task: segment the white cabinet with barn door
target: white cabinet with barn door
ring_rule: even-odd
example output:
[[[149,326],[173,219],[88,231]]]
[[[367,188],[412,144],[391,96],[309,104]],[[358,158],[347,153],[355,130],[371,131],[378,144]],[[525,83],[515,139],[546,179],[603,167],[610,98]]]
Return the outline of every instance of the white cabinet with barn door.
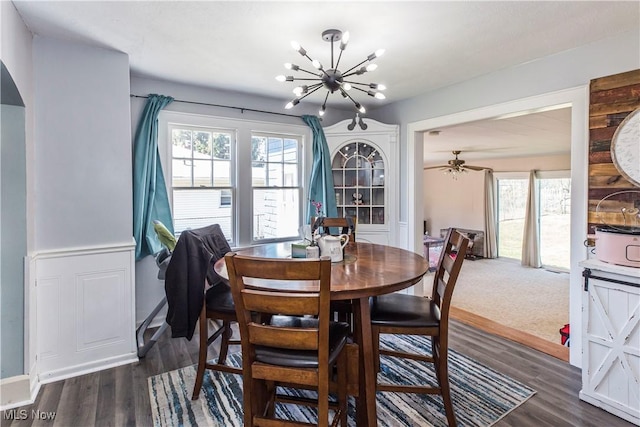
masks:
[[[331,161],[338,216],[351,216],[356,218],[356,240],[394,246],[396,243],[399,198],[398,161],[399,157],[398,134],[398,126],[384,124],[365,117],[366,130],[357,127],[353,130],[347,129],[352,120],[346,120],[324,129],[331,155]]]
[[[579,394],[581,399],[616,415],[635,424],[640,426],[640,269],[632,267],[620,266],[593,259],[582,262],[584,282],[583,303],[583,336],[582,389]]]

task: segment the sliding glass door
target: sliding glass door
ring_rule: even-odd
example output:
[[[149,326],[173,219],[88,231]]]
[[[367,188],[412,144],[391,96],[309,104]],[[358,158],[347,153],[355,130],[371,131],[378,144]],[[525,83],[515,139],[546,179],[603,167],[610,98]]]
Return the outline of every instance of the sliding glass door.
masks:
[[[570,187],[571,181],[567,172],[542,172],[539,181],[539,198],[540,250],[542,265],[553,269],[569,270],[570,266],[570,214],[571,210],[570,201]]]
[[[538,243],[542,265],[551,269],[569,270],[570,264],[570,171],[554,171],[552,172],[539,172],[537,181],[539,197],[537,219],[540,232]],[[498,256],[511,259],[522,260],[522,245],[524,237],[524,228],[529,182],[528,173],[496,173],[497,213]]]
[[[502,178],[497,178],[496,182],[497,184],[498,225],[497,229],[498,241],[498,256],[520,260],[522,255],[522,248],[527,196],[528,192],[528,178],[526,174],[501,174]]]

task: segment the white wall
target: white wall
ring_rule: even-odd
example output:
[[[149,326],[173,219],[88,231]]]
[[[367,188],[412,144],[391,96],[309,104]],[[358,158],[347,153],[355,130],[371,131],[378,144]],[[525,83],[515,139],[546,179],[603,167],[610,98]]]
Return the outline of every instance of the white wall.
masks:
[[[428,222],[428,227],[431,235],[439,236],[439,229],[454,227],[479,230],[484,230],[484,171],[473,171],[460,175],[455,180],[450,176],[437,169],[424,170],[423,192],[424,198],[424,217]],[[484,159],[475,163],[495,169],[494,172],[528,172],[533,169],[540,170],[570,170],[570,154],[565,155],[502,159]]]
[[[37,36],[34,40],[34,67],[36,122],[36,149],[35,162],[37,197],[36,228],[36,251],[130,242],[132,238],[132,159],[131,148],[128,55],[119,52]]]

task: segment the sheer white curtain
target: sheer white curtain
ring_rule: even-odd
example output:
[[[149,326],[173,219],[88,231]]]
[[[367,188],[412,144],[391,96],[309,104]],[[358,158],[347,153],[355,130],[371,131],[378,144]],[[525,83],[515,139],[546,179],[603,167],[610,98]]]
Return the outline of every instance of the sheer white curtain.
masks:
[[[497,223],[495,197],[494,180],[493,172],[490,170],[485,170],[484,179],[484,196],[485,200],[484,204],[485,216],[485,235],[484,258],[497,258],[497,240],[496,225]]]
[[[524,229],[521,265],[538,268],[542,267],[539,244],[540,238],[540,229],[538,219],[538,214],[539,210],[538,203],[539,198],[538,195],[538,171],[532,170],[529,177],[529,188],[526,209],[526,214],[525,218]]]

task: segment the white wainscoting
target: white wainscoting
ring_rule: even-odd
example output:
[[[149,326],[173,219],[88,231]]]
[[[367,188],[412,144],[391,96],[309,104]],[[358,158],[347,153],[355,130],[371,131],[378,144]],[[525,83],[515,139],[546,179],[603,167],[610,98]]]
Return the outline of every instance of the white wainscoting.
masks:
[[[60,251],[52,251],[36,255],[36,304],[37,372],[41,384],[137,361],[135,334],[135,313],[134,244],[127,244],[96,248],[82,248]]]
[[[409,249],[409,243],[408,234],[409,230],[408,223],[402,221],[398,223],[398,229],[397,227],[398,232],[396,240],[397,246],[400,248]]]

